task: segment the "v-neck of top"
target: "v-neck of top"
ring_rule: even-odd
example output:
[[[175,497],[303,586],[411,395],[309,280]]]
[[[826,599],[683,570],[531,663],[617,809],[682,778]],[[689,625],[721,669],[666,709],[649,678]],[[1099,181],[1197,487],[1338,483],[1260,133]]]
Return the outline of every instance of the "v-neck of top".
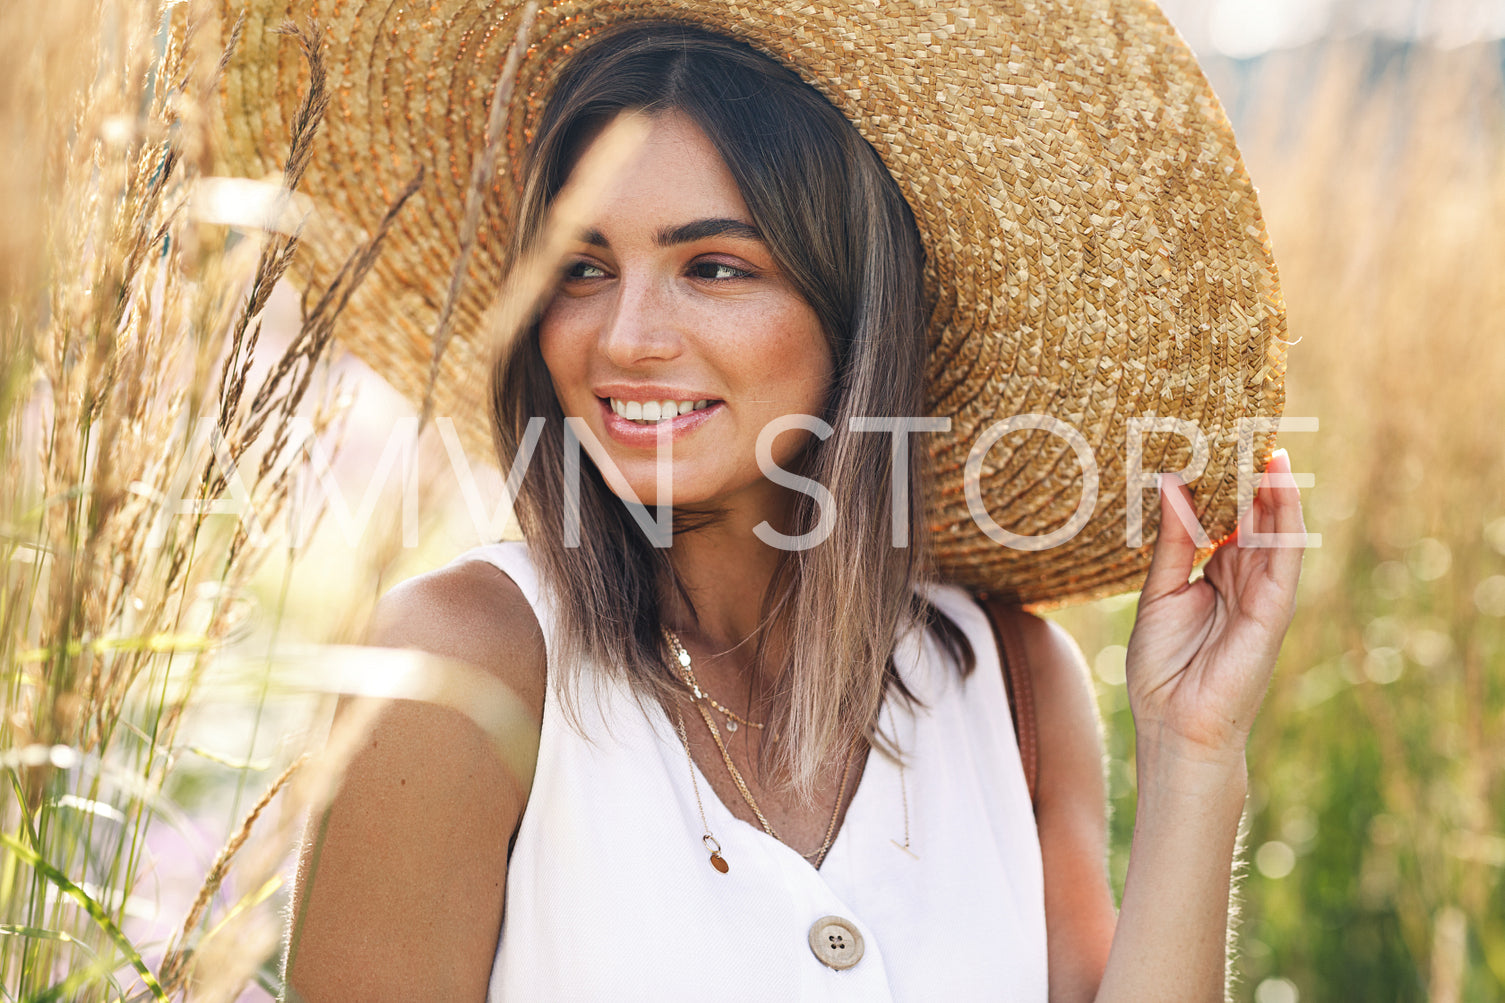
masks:
[[[724,820],[748,829],[782,848],[817,871],[821,870],[812,860],[788,844],[764,830],[761,826],[739,816],[727,806],[680,737],[676,724],[670,719],[667,711],[660,704],[655,725],[662,725],[673,735],[674,743],[687,753],[685,757],[700,792],[702,803],[708,806],[708,825],[710,808]],[[875,759],[886,760],[885,756],[877,754],[873,744],[869,743],[857,785],[841,814],[836,831],[822,861],[822,866],[835,854],[848,828],[847,822],[857,807],[859,800],[873,785],[868,783]],[[885,693],[879,712],[880,722],[889,707],[889,695]],[[685,725],[687,731],[691,723],[687,718]],[[711,835],[716,836],[713,827]]]

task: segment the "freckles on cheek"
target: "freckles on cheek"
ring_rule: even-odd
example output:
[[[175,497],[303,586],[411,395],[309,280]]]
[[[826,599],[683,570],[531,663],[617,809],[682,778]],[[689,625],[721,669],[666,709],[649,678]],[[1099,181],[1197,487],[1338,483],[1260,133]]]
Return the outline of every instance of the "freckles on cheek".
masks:
[[[558,308],[551,306],[545,310],[540,319],[537,336],[540,355],[556,382],[562,375],[580,366],[582,354],[579,350],[578,339],[570,337],[571,326]]]

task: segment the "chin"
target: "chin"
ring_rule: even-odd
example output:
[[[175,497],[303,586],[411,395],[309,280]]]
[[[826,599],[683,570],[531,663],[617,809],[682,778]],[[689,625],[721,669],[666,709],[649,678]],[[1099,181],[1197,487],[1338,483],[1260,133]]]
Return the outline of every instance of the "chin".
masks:
[[[645,485],[628,483],[636,497],[620,492],[613,492],[619,500],[626,504],[636,502],[650,509],[657,507],[661,504],[671,507],[679,507],[695,504],[696,499],[684,492],[674,492],[662,497],[662,501],[656,485],[652,484]]]

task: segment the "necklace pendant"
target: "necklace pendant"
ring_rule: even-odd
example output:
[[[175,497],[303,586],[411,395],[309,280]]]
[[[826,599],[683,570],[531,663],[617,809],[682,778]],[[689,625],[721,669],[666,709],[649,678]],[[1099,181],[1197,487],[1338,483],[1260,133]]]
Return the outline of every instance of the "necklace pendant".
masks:
[[[720,853],[719,842],[707,831],[702,837],[703,844],[710,854],[709,862],[714,869],[723,874],[728,872],[729,866]],[[692,771],[692,782],[694,776]]]
[[[728,732],[736,732],[739,726],[735,720],[728,718],[725,727]]]
[[[911,850],[907,844],[900,844],[896,839],[891,839],[890,842],[897,848],[909,856],[913,859],[918,861],[920,858]]]

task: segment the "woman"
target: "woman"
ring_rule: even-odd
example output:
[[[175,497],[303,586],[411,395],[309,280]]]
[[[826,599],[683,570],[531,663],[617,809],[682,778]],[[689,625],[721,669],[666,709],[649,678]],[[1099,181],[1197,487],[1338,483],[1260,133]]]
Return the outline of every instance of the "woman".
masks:
[[[494,421],[504,463],[520,453],[531,419],[546,419],[518,506],[528,544],[492,544],[385,597],[372,641],[467,661],[513,688],[542,722],[534,776],[508,775],[477,730],[436,707],[398,705],[383,715],[306,850],[286,978],[303,999],[1221,999],[1231,859],[1246,787],[1244,743],[1292,612],[1300,551],[1241,546],[1248,532],[1301,532],[1299,500],[1278,452],[1239,531],[1189,584],[1197,542],[1169,505],[1187,490],[1169,479],[1128,657],[1128,686],[1138,734],[1139,811],[1122,908],[1116,915],[1106,876],[1107,831],[1098,721],[1080,653],[1058,628],[938,583],[923,511],[942,486],[882,420],[926,415],[926,246],[895,177],[843,115],[793,73],[743,44],[695,27],[652,22],[599,32],[574,55],[537,120],[515,230],[515,261],[534,249],[571,170],[624,112],[645,122],[644,138],[599,196],[533,329],[496,367]],[[1039,736],[1034,803],[1010,712]],[[1016,639],[1009,670],[1033,707],[1011,706],[994,632]],[[672,546],[636,514],[627,501],[674,508]],[[572,484],[571,450],[590,456]]]

